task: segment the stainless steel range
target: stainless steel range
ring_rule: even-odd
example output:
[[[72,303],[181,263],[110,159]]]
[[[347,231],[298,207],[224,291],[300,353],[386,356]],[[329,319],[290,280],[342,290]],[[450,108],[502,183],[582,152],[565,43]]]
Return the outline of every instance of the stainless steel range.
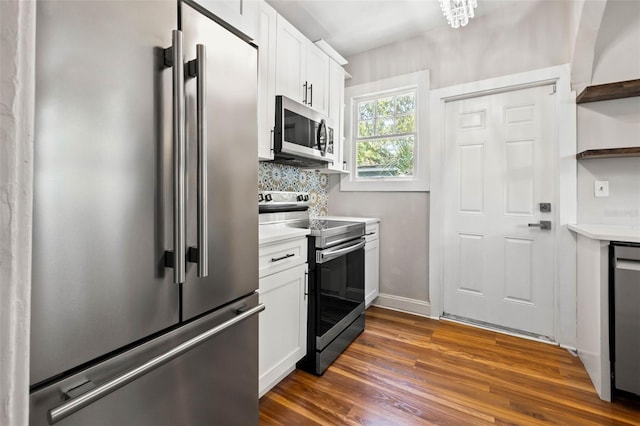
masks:
[[[309,291],[308,306],[307,337],[307,355],[298,364],[298,368],[320,375],[364,329],[365,320],[364,285],[364,235],[365,223],[310,218],[308,212],[309,194],[302,192],[287,192],[265,191],[258,194],[261,224],[279,224],[283,226],[310,229],[311,234],[308,238]]]

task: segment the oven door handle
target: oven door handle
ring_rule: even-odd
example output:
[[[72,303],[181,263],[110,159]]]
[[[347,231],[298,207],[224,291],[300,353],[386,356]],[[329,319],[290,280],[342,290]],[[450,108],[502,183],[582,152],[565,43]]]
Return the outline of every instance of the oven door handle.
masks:
[[[346,247],[324,250],[317,253],[316,263],[324,263],[344,255],[362,248],[366,245],[366,240],[362,240],[357,243]]]

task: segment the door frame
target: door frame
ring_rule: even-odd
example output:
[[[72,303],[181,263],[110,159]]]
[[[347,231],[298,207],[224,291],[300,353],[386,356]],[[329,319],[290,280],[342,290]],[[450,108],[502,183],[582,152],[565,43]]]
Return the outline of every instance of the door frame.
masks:
[[[577,144],[575,91],[570,90],[570,64],[556,66],[433,90],[430,94],[430,128],[429,132],[430,154],[430,187],[429,248],[429,286],[430,316],[438,320],[444,312],[444,270],[445,222],[443,169],[445,152],[444,147],[446,124],[446,102],[555,83],[556,87],[556,137],[557,141],[556,148],[556,193],[557,223],[553,228],[556,249],[556,261],[554,265],[554,326],[557,343],[568,349],[575,349],[576,343],[576,239],[566,225],[577,223],[577,162],[575,157]]]

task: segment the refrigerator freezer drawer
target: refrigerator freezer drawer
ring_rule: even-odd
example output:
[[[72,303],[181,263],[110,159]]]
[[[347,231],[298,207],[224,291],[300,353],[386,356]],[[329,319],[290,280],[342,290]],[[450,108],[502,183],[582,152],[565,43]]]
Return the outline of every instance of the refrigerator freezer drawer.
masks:
[[[33,392],[30,399],[31,406],[30,425],[56,424],[68,426],[73,425],[202,425],[206,424],[245,425],[257,424],[258,403],[257,390],[257,353],[258,312],[262,309],[255,294],[176,330],[64,380]],[[81,401],[94,393],[101,394],[84,407]],[[81,405],[76,412],[74,404]],[[112,385],[114,392],[108,390]]]

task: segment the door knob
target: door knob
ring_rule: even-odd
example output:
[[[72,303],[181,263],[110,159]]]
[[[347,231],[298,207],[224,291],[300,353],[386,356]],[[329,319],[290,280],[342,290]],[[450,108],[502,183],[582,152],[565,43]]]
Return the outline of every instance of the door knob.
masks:
[[[551,221],[544,220],[537,223],[529,223],[528,226],[531,227],[538,227],[542,230],[550,230],[551,228]]]

